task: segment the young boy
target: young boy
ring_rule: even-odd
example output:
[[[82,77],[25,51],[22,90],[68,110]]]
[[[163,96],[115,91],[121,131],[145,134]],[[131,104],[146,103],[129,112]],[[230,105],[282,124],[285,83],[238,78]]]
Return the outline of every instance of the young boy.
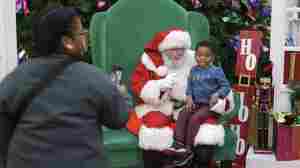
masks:
[[[191,149],[193,145],[195,137],[198,131],[201,124],[206,123],[215,124],[217,121],[217,114],[213,112],[209,109],[216,104],[219,98],[225,98],[229,94],[230,90],[230,85],[224,74],[222,68],[217,67],[213,65],[214,57],[215,57],[209,42],[205,41],[198,43],[196,47],[196,53],[195,57],[197,65],[192,68],[188,80],[188,84],[186,92],[187,98],[186,103],[186,110],[182,111],[179,115],[178,119],[176,122],[175,137],[174,135],[175,142],[170,149],[177,153],[184,153],[182,159],[177,160],[178,167],[179,166],[186,163],[192,158],[192,154]]]

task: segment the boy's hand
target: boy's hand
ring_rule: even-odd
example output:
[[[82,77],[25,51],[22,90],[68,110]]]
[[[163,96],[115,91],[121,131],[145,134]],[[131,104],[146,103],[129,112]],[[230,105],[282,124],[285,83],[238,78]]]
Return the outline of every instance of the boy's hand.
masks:
[[[191,112],[194,107],[194,104],[191,96],[187,96],[187,98],[186,103],[187,101],[186,106],[186,110],[189,112]]]
[[[212,107],[216,104],[217,104],[219,97],[218,93],[213,94],[210,98],[209,102],[209,106]]]

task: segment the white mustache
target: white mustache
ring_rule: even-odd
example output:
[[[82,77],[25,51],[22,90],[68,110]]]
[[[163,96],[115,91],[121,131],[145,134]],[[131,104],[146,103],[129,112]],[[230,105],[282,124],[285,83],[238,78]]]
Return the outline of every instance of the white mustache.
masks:
[[[171,57],[165,54],[162,54],[163,60],[164,60],[164,64],[168,67],[172,69],[175,69],[181,66],[182,66],[182,65],[184,62],[186,58],[185,59],[185,55],[183,56],[181,56],[181,58],[177,60],[174,60],[170,58]]]

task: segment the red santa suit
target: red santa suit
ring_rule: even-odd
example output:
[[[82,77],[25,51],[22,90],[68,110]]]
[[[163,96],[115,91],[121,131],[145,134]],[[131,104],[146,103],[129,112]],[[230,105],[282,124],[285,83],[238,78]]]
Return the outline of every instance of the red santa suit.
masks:
[[[145,150],[163,151],[171,146],[173,142],[173,137],[175,125],[174,119],[176,119],[177,113],[181,109],[174,110],[175,101],[185,101],[186,96],[185,93],[187,86],[187,80],[190,70],[196,63],[194,56],[194,51],[190,50],[191,44],[191,39],[189,33],[179,29],[172,29],[168,31],[157,33],[153,39],[145,46],[142,56],[132,75],[131,84],[131,88],[133,92],[138,99],[134,111],[130,114],[130,118],[127,125],[128,130],[139,138],[139,147]],[[168,67],[165,63],[161,53],[168,49],[173,49],[176,48],[185,48],[184,60],[180,66],[175,68]],[[163,84],[169,82],[169,75],[176,73],[176,81],[172,88],[166,91],[162,88]],[[225,101],[219,101],[217,105],[217,109],[225,109]],[[202,129],[201,135],[198,135],[198,139],[205,136]],[[214,131],[210,126],[208,131]]]

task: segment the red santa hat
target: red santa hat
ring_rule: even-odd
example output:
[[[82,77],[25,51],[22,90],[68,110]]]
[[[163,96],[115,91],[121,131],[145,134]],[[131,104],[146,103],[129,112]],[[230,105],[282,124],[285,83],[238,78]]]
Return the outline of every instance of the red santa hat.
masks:
[[[169,49],[180,48],[189,49],[191,46],[191,38],[189,33],[181,29],[177,28],[173,28],[166,31],[159,32],[155,34],[154,38],[148,43],[146,44],[144,49],[145,53],[142,57],[142,62],[146,67],[146,68],[155,72],[160,76],[162,76],[166,75],[167,71],[165,67],[163,66],[164,64],[161,54],[161,52],[162,52]]]
[[[183,48],[187,49],[191,47],[191,38],[188,32],[178,28],[174,28],[166,31],[156,33],[156,34],[152,40],[145,46],[145,50],[157,51],[161,52],[166,50],[168,49],[179,48]]]

